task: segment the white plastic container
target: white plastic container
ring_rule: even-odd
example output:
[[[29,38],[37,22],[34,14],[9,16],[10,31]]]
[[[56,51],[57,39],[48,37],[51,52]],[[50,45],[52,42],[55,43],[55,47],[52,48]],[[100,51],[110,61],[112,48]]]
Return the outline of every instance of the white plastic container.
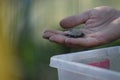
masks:
[[[50,62],[50,66],[58,69],[59,80],[120,80],[120,46],[115,46],[117,47],[112,47],[100,49],[93,50],[87,51],[78,52],[74,53],[65,54],[54,56],[52,57]],[[94,63],[98,62],[98,63],[103,61],[104,62],[106,63],[102,63],[104,64],[102,65],[107,65],[107,69],[103,67],[99,67],[99,65],[97,65],[98,67],[95,66]],[[104,61],[108,60],[107,63]],[[93,63],[92,65],[90,64]]]

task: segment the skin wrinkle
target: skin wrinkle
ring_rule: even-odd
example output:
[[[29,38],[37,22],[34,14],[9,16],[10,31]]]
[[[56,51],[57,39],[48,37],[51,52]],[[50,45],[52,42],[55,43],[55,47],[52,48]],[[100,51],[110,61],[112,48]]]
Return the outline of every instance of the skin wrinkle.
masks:
[[[119,27],[114,24],[111,24],[112,26],[110,27],[109,25],[109,29],[105,29],[102,32],[97,32],[98,34],[100,34],[100,35],[96,36],[98,38],[98,40],[105,43],[108,43],[113,41],[116,40],[117,38],[120,38],[119,34],[115,32],[118,32],[120,30],[119,28],[116,28],[116,31],[113,31],[111,27],[115,26],[114,27]],[[116,36],[115,38],[113,38],[114,36]],[[111,36],[112,36],[112,39],[111,39]],[[104,35],[101,35],[104,34]],[[111,36],[108,35],[111,35]],[[118,31],[117,30],[118,30]],[[118,36],[118,37],[117,37]],[[102,43],[101,44],[102,44]]]
[[[104,32],[108,32],[106,33],[106,37],[108,37],[108,39],[106,40],[112,41],[117,40],[115,39],[120,38],[120,35],[116,32],[119,32],[120,28],[118,22],[117,24],[111,23],[112,27],[111,25],[111,28],[105,30]],[[114,25],[115,30],[114,28],[114,32],[112,28]],[[110,35],[112,36],[107,36]],[[109,35],[108,33],[109,31]],[[115,36],[115,37],[114,38],[114,36]]]
[[[111,13],[111,17],[108,17],[108,18],[105,17],[105,19],[102,18],[102,19],[105,20],[98,24],[97,24],[94,26],[92,25],[92,27],[96,27],[96,26],[102,25],[102,24],[105,24],[107,21],[110,21],[110,19],[112,19],[114,17],[114,15],[116,12],[115,11],[112,11],[107,13]],[[94,14],[92,14],[92,12],[90,13],[91,15],[90,17],[92,17],[91,19],[94,19],[94,20],[97,18],[99,19],[100,18],[100,16],[98,15],[97,16],[94,16]],[[90,27],[88,23],[86,23],[86,26],[88,26],[88,29]],[[104,17],[104,16],[101,16],[101,17]],[[93,15],[94,17],[92,17]],[[97,27],[98,29],[99,27]],[[110,14],[109,14],[110,15]],[[89,21],[89,20],[88,21]]]
[[[95,28],[90,28],[89,30],[97,32],[99,28],[99,31],[104,30],[102,29],[107,27],[103,27],[109,24],[111,22],[118,17],[118,12],[112,11],[112,13],[110,14],[112,14],[110,18],[109,16],[109,18],[105,20],[105,22],[95,26],[94,25]],[[117,16],[114,16],[115,12]],[[99,27],[96,27],[96,26],[100,26]],[[103,26],[101,26],[98,25],[102,25]]]
[[[91,35],[89,36],[94,38],[94,36],[97,40],[99,44],[106,44],[104,43],[110,42],[105,39],[106,37],[106,36],[101,34],[101,32],[98,32],[93,35]],[[107,41],[108,42],[106,42],[106,41]]]
[[[91,41],[90,43],[88,39],[85,40],[85,42],[83,42],[82,39],[80,40],[77,40],[73,38],[70,39],[67,39],[66,42],[67,46],[68,45],[74,45],[74,47],[81,47],[79,46],[84,47],[90,47],[95,45],[97,45],[92,43],[96,43],[94,39],[94,42],[91,43]],[[84,43],[78,43],[81,41]],[[72,42],[76,42],[73,44],[72,43]],[[91,39],[92,39],[92,38],[91,37]],[[83,40],[84,40],[84,39],[83,38]],[[91,44],[92,44],[92,45],[91,46]]]

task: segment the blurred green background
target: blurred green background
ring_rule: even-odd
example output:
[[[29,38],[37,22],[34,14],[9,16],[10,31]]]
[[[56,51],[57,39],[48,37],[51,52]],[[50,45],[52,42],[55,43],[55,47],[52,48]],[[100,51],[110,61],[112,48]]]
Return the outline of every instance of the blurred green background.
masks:
[[[74,51],[89,50],[87,49],[77,49],[71,48],[53,43],[50,42],[42,38],[43,32],[47,29],[52,29],[63,30],[59,25],[59,21],[65,17],[81,13],[87,10],[91,9],[95,7],[102,6],[109,6],[113,7],[117,9],[120,9],[120,0],[9,0],[11,1],[8,0],[9,6],[7,5],[10,10],[11,14],[14,14],[13,18],[9,17],[11,22],[10,27],[12,26],[13,27],[9,30],[12,32],[12,39],[13,39],[18,52],[17,55],[18,55],[21,66],[23,77],[22,79],[25,80],[58,80],[57,74],[57,70],[53,68],[49,67],[50,59],[50,57],[55,55],[69,53]],[[97,48],[101,48],[111,46],[115,46],[120,45],[120,40],[116,40],[118,41],[112,42],[111,44],[107,44],[102,46],[95,47]],[[88,49],[92,49],[94,48],[90,48]]]

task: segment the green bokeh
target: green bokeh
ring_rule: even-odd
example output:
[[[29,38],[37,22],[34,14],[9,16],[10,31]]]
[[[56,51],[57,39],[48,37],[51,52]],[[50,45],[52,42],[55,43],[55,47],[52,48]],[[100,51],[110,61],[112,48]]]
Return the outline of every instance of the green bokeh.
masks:
[[[42,37],[44,30],[49,29],[53,29],[62,30],[59,25],[59,21],[65,17],[76,14],[81,13],[85,11],[98,6],[102,6],[104,5],[113,7],[117,9],[120,9],[120,4],[119,6],[120,1],[118,0],[34,0],[32,4],[31,5],[29,20],[29,23],[28,28],[24,28],[23,32],[21,32],[21,34],[19,42],[19,47],[21,60],[23,64],[24,73],[25,77],[25,80],[57,80],[57,73],[56,69],[49,67],[50,59],[50,57],[55,56],[53,55],[63,54],[71,52],[74,52],[83,50],[87,50],[91,49],[107,47],[111,46],[115,46],[120,45],[120,40],[118,40],[109,44],[104,45],[93,48],[85,49],[80,49],[68,48],[68,47],[53,43],[43,39]],[[26,27],[25,25],[24,27]],[[30,30],[27,30],[28,29]]]

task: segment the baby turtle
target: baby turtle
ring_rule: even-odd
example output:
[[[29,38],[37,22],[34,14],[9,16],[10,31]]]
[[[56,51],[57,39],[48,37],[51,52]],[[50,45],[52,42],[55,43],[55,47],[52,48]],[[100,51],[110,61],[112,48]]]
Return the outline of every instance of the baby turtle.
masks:
[[[64,35],[68,37],[77,38],[84,37],[84,33],[82,32],[78,29],[73,29],[69,31],[70,32]]]

